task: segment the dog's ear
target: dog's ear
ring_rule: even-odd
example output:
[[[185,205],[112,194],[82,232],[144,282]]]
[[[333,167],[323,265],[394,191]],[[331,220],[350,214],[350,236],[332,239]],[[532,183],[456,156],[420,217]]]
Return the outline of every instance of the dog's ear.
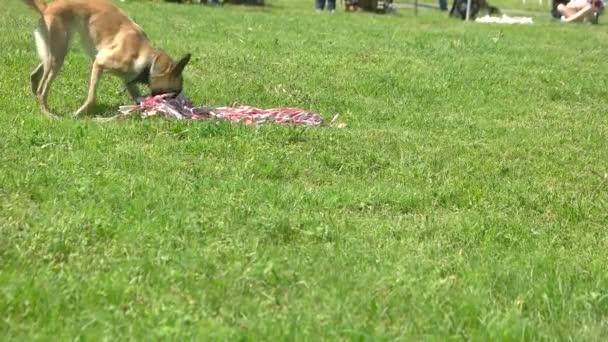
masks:
[[[171,70],[173,64],[171,58],[167,54],[163,53],[159,53],[154,59],[151,66],[150,71],[150,76],[156,76],[160,75],[165,74]]]
[[[174,74],[178,75],[182,73],[185,67],[188,63],[190,61],[191,55],[192,54],[188,53],[179,60],[175,65],[173,69]]]

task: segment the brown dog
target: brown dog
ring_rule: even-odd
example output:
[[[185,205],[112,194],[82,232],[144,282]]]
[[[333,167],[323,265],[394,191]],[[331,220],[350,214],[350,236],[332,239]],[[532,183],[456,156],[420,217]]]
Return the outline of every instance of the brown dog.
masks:
[[[115,6],[108,0],[58,0],[47,4],[42,0],[23,0],[40,13],[41,17],[38,28],[34,32],[37,49],[41,62],[31,74],[31,82],[32,92],[37,96],[42,113],[55,117],[48,109],[47,100],[51,84],[59,71],[64,61],[72,33],[78,32],[86,51],[93,60],[87,100],[73,115],[76,116],[91,109],[95,101],[97,84],[102,74],[107,71],[121,78],[134,101],[139,97],[138,84],[147,84],[153,95],[172,93],[175,97],[180,94],[183,86],[182,73],[190,58],[190,53],[175,63],[164,51],[153,48],[144,31],[136,24],[120,9]]]

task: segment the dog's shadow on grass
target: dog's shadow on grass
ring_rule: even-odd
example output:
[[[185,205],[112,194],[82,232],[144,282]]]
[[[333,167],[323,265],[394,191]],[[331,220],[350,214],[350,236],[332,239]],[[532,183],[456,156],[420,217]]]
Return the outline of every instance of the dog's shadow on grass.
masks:
[[[115,116],[119,113],[118,109],[120,105],[114,104],[95,103],[92,108],[87,114],[82,114],[82,118],[109,118]]]

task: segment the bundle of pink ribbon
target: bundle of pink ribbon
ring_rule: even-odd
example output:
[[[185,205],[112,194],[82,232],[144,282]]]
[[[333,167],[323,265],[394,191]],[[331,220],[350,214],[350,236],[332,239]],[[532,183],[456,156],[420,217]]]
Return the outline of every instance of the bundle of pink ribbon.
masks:
[[[158,95],[143,99],[138,105],[133,105],[121,106],[119,110],[121,114],[119,116],[139,115],[144,118],[152,116],[162,116],[174,118],[180,120],[225,120],[235,122],[242,122],[247,125],[260,124],[267,122],[272,122],[284,124],[311,126],[320,126],[325,125],[324,119],[319,114],[297,108],[283,108],[263,109],[247,106],[221,107],[193,106],[189,100],[181,97],[175,98],[170,98],[164,95]],[[338,115],[335,115],[328,125],[333,127],[336,122]],[[338,125],[338,127],[343,127],[343,125]]]

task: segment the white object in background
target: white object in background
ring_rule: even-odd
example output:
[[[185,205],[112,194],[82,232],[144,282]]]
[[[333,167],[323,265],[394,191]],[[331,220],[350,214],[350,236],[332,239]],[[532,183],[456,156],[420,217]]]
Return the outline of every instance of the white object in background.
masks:
[[[474,20],[477,22],[486,23],[512,24],[533,24],[533,19],[530,17],[512,17],[505,15],[501,17],[494,17],[487,15]]]

